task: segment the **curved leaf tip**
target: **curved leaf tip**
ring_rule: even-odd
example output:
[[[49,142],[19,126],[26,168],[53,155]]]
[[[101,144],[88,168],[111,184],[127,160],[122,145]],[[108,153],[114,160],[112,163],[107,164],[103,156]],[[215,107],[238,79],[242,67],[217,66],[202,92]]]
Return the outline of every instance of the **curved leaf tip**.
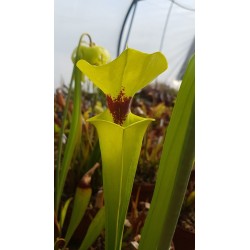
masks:
[[[165,57],[161,52],[157,52],[152,54],[145,53],[140,51],[128,48],[123,53],[110,63],[104,65],[98,66],[91,65],[87,61],[83,60],[79,60],[76,64],[78,68],[92,80],[96,86],[100,88],[106,95],[109,95],[113,98],[117,98],[122,89],[127,97],[133,97],[134,94],[149,83],[156,77],[160,74],[167,69],[168,65],[167,61]]]

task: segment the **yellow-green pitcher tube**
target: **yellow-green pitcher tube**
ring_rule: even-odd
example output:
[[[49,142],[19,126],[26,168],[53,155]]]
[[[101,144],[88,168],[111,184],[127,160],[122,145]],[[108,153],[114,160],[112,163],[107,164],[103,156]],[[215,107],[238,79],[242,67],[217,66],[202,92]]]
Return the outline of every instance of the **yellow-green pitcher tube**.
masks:
[[[103,119],[103,117],[108,116],[107,112],[96,117],[89,119],[89,121],[96,127],[99,138],[102,157],[103,178],[105,209],[106,209],[105,216],[106,216],[105,223],[105,249],[121,250],[121,248],[124,223],[129,203],[134,179],[141,148],[143,137],[148,126],[153,119],[147,119],[136,116],[129,112],[128,119],[129,121],[126,127],[123,127],[114,123]]]

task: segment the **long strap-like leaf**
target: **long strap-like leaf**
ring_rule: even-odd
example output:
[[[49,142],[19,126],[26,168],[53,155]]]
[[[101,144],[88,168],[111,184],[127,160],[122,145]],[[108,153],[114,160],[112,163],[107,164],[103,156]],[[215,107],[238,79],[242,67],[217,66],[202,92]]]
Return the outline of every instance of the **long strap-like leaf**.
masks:
[[[75,146],[80,135],[81,123],[81,73],[76,67],[75,70],[75,81],[74,98],[72,120],[69,135],[66,146],[63,159],[59,176],[59,183],[58,188],[56,191],[56,210],[58,213],[59,205],[60,201],[64,186],[64,185],[69,168],[70,164],[75,148]]]
[[[90,35],[83,33],[80,38],[78,44],[76,58],[74,65],[71,79],[69,89],[65,110],[64,111],[62,125],[60,133],[59,144],[59,149],[56,169],[55,194],[55,208],[56,214],[58,214],[59,206],[66,178],[69,168],[70,163],[72,159],[75,147],[77,143],[77,139],[80,138],[81,134],[81,84],[82,74],[76,66],[76,62],[79,58],[78,59],[79,50],[82,40],[85,35]],[[61,165],[62,138],[64,130],[64,124],[66,119],[66,115],[68,111],[69,102],[70,96],[73,80],[75,80],[74,99],[74,105],[71,124],[69,135],[66,146],[63,161]]]
[[[87,250],[94,242],[100,234],[104,228],[105,224],[105,207],[102,207],[98,212],[92,221],[89,227],[86,235],[80,247],[79,246],[79,250]]]
[[[65,238],[65,244],[63,250],[64,250],[67,245],[69,242],[73,234],[80,223],[84,215],[90,200],[92,194],[92,190],[90,184],[91,180],[91,176],[94,174],[95,170],[99,167],[99,163],[96,163],[82,178],[77,187],[76,190],[74,198],[73,208],[69,224],[67,230]]]
[[[150,209],[142,232],[142,236],[139,247],[140,250],[164,250],[169,249],[181,208],[188,182],[192,166],[194,161],[195,145],[195,57],[193,56],[190,61],[182,82],[167,132],[160,163],[156,185]]]
[[[70,221],[65,238],[65,247],[69,242],[77,227],[80,223],[86,211],[92,193],[92,189],[89,187],[84,188],[80,187],[77,187],[74,198],[73,210],[71,216]]]

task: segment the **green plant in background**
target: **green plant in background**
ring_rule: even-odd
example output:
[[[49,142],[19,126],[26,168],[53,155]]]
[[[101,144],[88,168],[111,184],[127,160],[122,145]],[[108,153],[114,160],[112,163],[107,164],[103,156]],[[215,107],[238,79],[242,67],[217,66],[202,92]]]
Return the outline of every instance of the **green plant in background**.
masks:
[[[85,60],[92,65],[100,66],[109,62],[111,58],[109,52],[104,48],[95,44],[92,40],[91,36],[87,33],[84,33],[83,36],[87,36],[89,38],[89,42],[86,46],[86,42],[82,40],[80,46],[76,47],[73,52],[71,58],[73,63],[75,64],[78,60],[82,59]]]
[[[59,131],[58,153],[55,172],[55,222],[56,230],[58,235],[55,240],[55,249],[65,248],[84,215],[92,194],[92,189],[90,185],[91,177],[99,164],[93,163],[93,159],[89,158],[87,164],[96,164],[89,171],[84,174],[81,180],[76,188],[74,198],[70,197],[66,201],[62,203],[62,196],[67,176],[72,163],[74,160],[76,151],[79,150],[79,147],[82,136],[82,125],[86,123],[81,113],[81,97],[82,99],[81,83],[84,79],[83,75],[76,66],[76,62],[80,59],[84,59],[95,65],[101,65],[105,63],[110,59],[110,55],[104,48],[97,46],[93,43],[89,34],[84,33],[80,38],[78,46],[73,53],[72,58],[74,65],[66,103],[63,102],[64,110],[61,127],[55,127]],[[101,208],[92,222],[86,235],[79,249],[87,249],[94,241],[104,227],[104,208]],[[69,111],[70,96],[71,94],[73,82],[74,84],[73,109],[69,118],[70,127],[68,133],[65,147],[64,150],[62,141],[67,121],[67,115]],[[73,200],[73,206],[68,228],[67,227],[65,238],[62,238],[62,230],[68,209],[72,200]],[[86,35],[90,41],[89,47],[83,44],[83,39]],[[86,132],[89,145],[91,145],[91,141]],[[88,152],[88,148],[83,148]]]
[[[74,64],[70,85],[69,84],[68,96],[63,115],[63,120],[59,137],[58,156],[56,167],[55,192],[55,203],[56,213],[59,209],[59,205],[61,198],[66,178],[73,155],[77,144],[78,144],[81,137],[81,132],[82,122],[83,118],[81,114],[81,82],[83,78],[80,70],[75,66],[76,62],[80,59],[86,59],[91,63],[95,63],[95,65],[101,65],[105,63],[110,60],[110,56],[108,52],[103,47],[97,46],[93,43],[89,34],[85,33],[80,37],[78,47],[74,51],[72,56]],[[70,129],[62,162],[61,163],[62,147],[62,140],[64,132],[64,128],[67,114],[69,107],[69,103],[72,87],[73,81],[75,85],[73,101],[73,108],[71,120],[71,124]],[[89,47],[82,45],[84,36],[88,36],[90,42]]]
[[[85,74],[105,93],[107,101],[108,109],[102,113],[88,120],[90,123],[94,124],[98,132],[102,156],[105,209],[105,249],[117,250],[121,249],[124,223],[127,211],[139,156],[143,137],[146,130],[149,124],[153,119],[139,117],[130,112],[130,106],[132,98],[137,91],[144,87],[167,68],[167,62],[164,56],[159,52],[152,54],[147,54],[131,49],[126,49],[119,57],[110,63],[99,67],[94,66],[83,60],[77,61],[77,67]]]

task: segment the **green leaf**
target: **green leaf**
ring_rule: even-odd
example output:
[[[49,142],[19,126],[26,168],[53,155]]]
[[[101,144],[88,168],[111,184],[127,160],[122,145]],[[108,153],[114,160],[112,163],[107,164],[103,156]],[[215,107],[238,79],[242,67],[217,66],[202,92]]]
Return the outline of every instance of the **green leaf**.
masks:
[[[74,232],[78,226],[82,219],[89,203],[92,192],[92,190],[90,186],[91,178],[95,171],[99,166],[99,163],[97,163],[83,176],[76,190],[74,198],[73,208],[68,228],[66,233],[65,240],[66,242],[64,248],[67,245]]]
[[[58,150],[58,157],[56,165],[55,191],[55,210],[57,215],[59,211],[59,207],[64,185],[69,168],[69,165],[72,158],[74,149],[77,143],[77,137],[81,137],[81,129],[80,131],[81,125],[80,117],[81,111],[81,81],[82,75],[80,71],[76,68],[76,64],[74,63],[73,71],[72,74],[68,90],[68,94],[66,102],[66,106],[63,113],[62,124],[60,131],[59,137]],[[67,142],[62,165],[61,166],[62,144],[62,139],[64,132],[66,124],[66,119],[69,107],[69,102],[71,94],[73,82],[74,80],[75,82],[74,101],[74,105],[72,121],[73,124],[71,125],[69,133],[69,138]],[[86,34],[85,33],[81,35],[79,40],[77,50],[77,54],[79,53],[79,49],[83,38]],[[77,55],[77,59],[80,57]]]
[[[84,215],[90,199],[92,192],[91,188],[85,188],[77,187],[74,199],[73,209],[72,212],[69,225],[67,231],[65,238],[66,243],[65,246],[67,245],[69,241]]]
[[[81,73],[76,67],[75,69],[75,79],[74,100],[73,107],[72,120],[68,139],[67,140],[66,146],[62,163],[60,172],[59,173],[59,182],[58,186],[56,190],[56,210],[58,213],[60,201],[64,186],[66,178],[70,165],[76,145],[81,134]]]
[[[60,227],[62,230],[64,222],[67,212],[69,205],[73,198],[74,197],[70,197],[65,203],[63,207],[62,207],[60,219]]]
[[[145,86],[157,76],[165,70],[167,69],[168,65],[166,60],[162,53],[158,52],[152,54],[148,54],[132,49],[126,49],[121,55],[111,62],[107,64],[100,66],[94,66],[90,64],[85,60],[81,60],[76,63],[77,67],[93,81],[95,85],[101,89],[106,95],[110,95],[113,97],[117,97],[122,90],[124,91],[126,96],[133,97],[136,92]]]
[[[79,248],[79,250],[87,250],[94,242],[100,234],[104,228],[105,222],[105,207],[101,207],[98,212],[92,221],[89,227],[86,235],[83,240],[81,245]]]
[[[98,132],[102,157],[104,194],[105,208],[105,218],[106,216],[105,225],[105,249],[120,250],[122,241],[123,228],[131,193],[142,142],[144,134],[149,124],[154,119],[147,119],[136,116],[131,113],[128,116],[126,127],[122,127],[106,119],[110,117],[108,112],[103,113],[88,120],[94,124]]]
[[[189,178],[194,160],[195,148],[195,57],[193,56],[190,61],[184,76],[177,98],[176,102],[167,131],[160,163],[156,185],[149,213],[146,219],[139,246],[139,250],[164,250],[169,248],[172,239],[184,198]]]

